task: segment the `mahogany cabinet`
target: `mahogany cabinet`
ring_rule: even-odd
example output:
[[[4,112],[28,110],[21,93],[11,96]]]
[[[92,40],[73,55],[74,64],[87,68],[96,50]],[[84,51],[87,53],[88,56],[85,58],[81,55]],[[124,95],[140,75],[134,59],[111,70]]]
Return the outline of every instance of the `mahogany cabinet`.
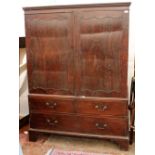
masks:
[[[130,3],[112,3],[108,4],[71,5],[59,6],[35,7],[24,7],[25,15],[26,45],[28,74],[30,122],[29,137],[30,141],[35,141],[39,133],[48,133],[98,138],[109,139],[117,143],[123,148],[127,150],[129,141],[128,124],[128,89],[127,85],[128,49],[128,29],[129,7]]]

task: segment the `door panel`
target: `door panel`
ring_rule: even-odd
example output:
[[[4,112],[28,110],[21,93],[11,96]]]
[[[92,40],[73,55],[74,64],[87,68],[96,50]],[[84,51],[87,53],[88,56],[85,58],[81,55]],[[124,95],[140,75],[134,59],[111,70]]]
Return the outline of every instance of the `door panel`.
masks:
[[[71,13],[51,13],[49,14],[42,14],[26,15],[26,24],[27,30],[26,34],[27,38],[26,42],[27,46],[28,70],[29,84],[29,88],[31,93],[38,93],[63,94],[74,94],[74,62],[73,41],[73,35],[72,30],[73,18]]]
[[[79,75],[77,88],[79,92],[78,91],[78,95],[91,96],[118,96],[116,97],[123,96],[127,96],[127,76],[126,78],[127,70],[127,60],[126,62],[127,56],[127,30],[128,28],[126,23],[128,16],[122,11],[83,11],[78,15],[77,20],[78,25],[77,30],[78,37],[77,41],[78,57],[78,63],[77,63]]]

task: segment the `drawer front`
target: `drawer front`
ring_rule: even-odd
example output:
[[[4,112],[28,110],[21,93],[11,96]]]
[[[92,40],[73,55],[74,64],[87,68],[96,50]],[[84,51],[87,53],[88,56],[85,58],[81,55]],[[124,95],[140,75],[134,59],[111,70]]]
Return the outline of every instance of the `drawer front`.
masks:
[[[29,105],[30,113],[36,112],[41,113],[47,113],[56,112],[73,113],[74,111],[73,100],[71,99],[60,99],[54,98],[50,96],[51,97],[37,96],[39,97],[34,96],[36,97],[29,96]]]
[[[128,106],[127,101],[78,101],[77,106],[77,112],[83,114],[94,114],[105,115],[122,116],[127,116],[128,112]]]
[[[68,131],[72,132],[73,131],[77,131],[78,127],[77,118],[75,117],[70,116],[66,115],[62,115],[58,114],[60,115],[52,114],[53,115],[45,114],[40,114],[32,113],[34,114],[30,114],[30,126],[31,128],[42,129],[50,130],[63,131]]]
[[[109,118],[103,117],[101,118],[84,116],[68,115],[52,114],[54,115],[36,114],[31,114],[30,119],[30,126],[31,128],[42,129],[50,130],[63,131],[74,132],[91,134],[106,135],[111,135],[126,136],[128,133],[128,122],[127,118]]]
[[[82,117],[81,119],[82,121],[80,122],[81,126],[80,132],[81,131],[83,133],[87,133],[87,132],[95,134],[106,135],[113,135],[126,136],[128,133],[128,122],[127,118],[107,118],[105,117],[101,118],[91,117],[93,118],[89,117]]]

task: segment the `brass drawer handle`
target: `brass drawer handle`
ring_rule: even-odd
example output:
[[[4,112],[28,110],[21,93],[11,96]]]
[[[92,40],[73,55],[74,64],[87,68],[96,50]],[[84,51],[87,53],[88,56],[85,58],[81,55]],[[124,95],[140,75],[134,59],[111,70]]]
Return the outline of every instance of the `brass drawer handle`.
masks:
[[[108,126],[107,125],[106,123],[102,124],[96,123],[95,126],[99,129],[104,129]]]
[[[108,108],[107,105],[99,104],[95,106],[96,109],[104,111]]]
[[[57,103],[55,101],[54,103],[46,102],[46,106],[47,106],[53,109],[57,106]]]
[[[49,125],[54,126],[57,124],[58,124],[58,120],[55,119],[55,120],[46,119],[46,121]]]

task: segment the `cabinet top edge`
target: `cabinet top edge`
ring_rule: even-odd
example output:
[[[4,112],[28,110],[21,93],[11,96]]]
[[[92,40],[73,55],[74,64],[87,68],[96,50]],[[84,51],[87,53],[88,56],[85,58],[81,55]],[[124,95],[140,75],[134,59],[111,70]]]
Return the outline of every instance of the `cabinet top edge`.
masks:
[[[45,6],[39,6],[27,7],[23,7],[24,12],[25,11],[38,10],[54,9],[69,9],[78,8],[82,8],[86,7],[84,8],[99,7],[125,7],[123,6],[129,7],[131,3],[132,2],[125,2],[123,3],[103,3],[87,4],[80,4],[74,5],[76,4],[72,5],[61,5]]]

